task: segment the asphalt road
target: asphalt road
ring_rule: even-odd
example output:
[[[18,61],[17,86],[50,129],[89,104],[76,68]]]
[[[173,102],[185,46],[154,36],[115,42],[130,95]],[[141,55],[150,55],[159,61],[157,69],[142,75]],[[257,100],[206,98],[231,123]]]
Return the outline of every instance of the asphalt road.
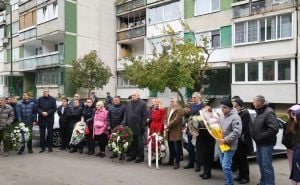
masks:
[[[59,152],[55,150],[51,153],[46,152],[41,154],[38,153],[39,149],[34,147],[34,154],[28,154],[27,151],[23,155],[19,155],[15,152],[11,152],[9,157],[0,156],[0,185],[117,185],[121,184],[130,185],[152,185],[156,184],[171,185],[224,185],[223,172],[219,169],[213,169],[212,174],[212,179],[208,180],[203,180],[199,177],[199,173],[194,172],[192,169],[186,170],[182,168],[187,161],[182,161],[180,169],[176,170],[169,166],[162,166],[160,170],[152,169],[148,168],[146,162],[138,164],[131,162],[123,161],[118,165],[107,157],[101,159],[98,157],[77,153],[71,154],[67,152]],[[292,183],[288,180],[289,172],[287,158],[282,157],[274,159],[274,166],[276,174],[276,185],[288,185]],[[259,171],[255,161],[251,161],[250,171],[251,175],[249,185],[256,185],[259,179]]]

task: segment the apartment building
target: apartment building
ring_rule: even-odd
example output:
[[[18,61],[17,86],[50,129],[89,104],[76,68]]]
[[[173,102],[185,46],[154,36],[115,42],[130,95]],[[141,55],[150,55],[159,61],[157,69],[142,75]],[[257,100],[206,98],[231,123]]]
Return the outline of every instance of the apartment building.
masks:
[[[7,11],[0,14],[1,21],[1,15],[6,16],[6,23],[4,26],[4,32],[10,28],[10,13],[12,13],[12,41],[13,55],[11,56],[9,51],[10,47],[9,42],[2,47],[0,42],[0,62],[3,67],[0,76],[1,90],[0,94],[8,94],[8,85],[7,80],[9,75],[10,59],[12,57],[13,63],[13,76],[14,80],[13,87],[19,87],[18,91],[12,94],[20,95],[20,89],[23,91],[30,91],[38,96],[41,94],[43,88],[49,88],[51,95],[55,96],[61,95],[72,96],[75,91],[68,79],[67,72],[70,68],[71,61],[84,55],[92,50],[97,52],[102,60],[112,69],[113,73],[116,65],[114,61],[116,57],[115,35],[112,31],[115,27],[115,8],[114,2],[101,0],[76,0],[11,0],[12,12]],[[115,94],[115,80],[112,78],[107,86],[102,90],[96,93],[101,97],[104,97],[107,90]],[[0,40],[6,41],[10,39],[8,30],[3,34],[0,25]],[[80,93],[84,94],[86,93],[83,89]]]

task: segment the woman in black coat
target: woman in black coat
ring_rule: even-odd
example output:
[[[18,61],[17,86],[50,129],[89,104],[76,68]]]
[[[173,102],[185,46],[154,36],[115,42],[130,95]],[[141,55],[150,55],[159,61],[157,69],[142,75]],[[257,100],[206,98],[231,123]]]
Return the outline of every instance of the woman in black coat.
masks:
[[[251,118],[248,110],[244,108],[244,104],[242,99],[234,99],[232,103],[233,103],[234,108],[238,111],[238,113],[241,118],[242,122],[242,131],[241,136],[238,141],[238,147],[234,157],[234,162],[235,160],[238,167],[239,173],[239,175],[235,178],[234,179],[235,181],[239,181],[240,184],[245,184],[250,182],[249,175],[249,164],[247,158],[247,156],[253,152],[253,145],[250,133],[250,130]]]
[[[68,103],[68,99],[66,98],[62,98],[62,105],[57,108],[57,113],[59,117],[59,122],[60,134],[62,141],[62,145],[59,150],[61,150],[70,149],[69,144],[70,141],[68,136],[69,134],[69,125],[68,114],[69,110]]]
[[[85,107],[84,108],[82,114],[84,118],[85,123],[86,121],[87,126],[85,134],[86,142],[88,149],[89,150],[85,153],[92,156],[95,152],[95,143],[93,137],[93,120],[94,104],[92,99],[91,98],[87,98]]]

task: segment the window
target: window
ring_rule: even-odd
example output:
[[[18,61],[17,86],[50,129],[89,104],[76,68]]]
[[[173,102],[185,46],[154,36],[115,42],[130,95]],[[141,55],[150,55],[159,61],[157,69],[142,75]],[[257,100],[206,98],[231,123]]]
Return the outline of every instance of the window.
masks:
[[[258,81],[258,62],[253,62],[255,63],[248,63],[248,81]]]
[[[133,86],[130,82],[129,80],[125,80],[124,77],[123,73],[122,72],[118,72],[117,75],[117,85],[120,86]]]
[[[0,51],[0,63],[3,63],[4,61],[4,57],[3,59],[4,56],[3,51]]]
[[[290,60],[279,60],[278,63],[278,80],[291,80],[291,65]]]
[[[249,15],[249,4],[250,3],[239,6],[234,7],[234,18],[238,17],[247,16]]]
[[[19,60],[19,48],[13,48],[12,52],[13,54],[13,61],[15,61]]]
[[[257,41],[257,37],[258,27],[257,21],[249,21],[248,24],[248,42],[253,42]]]
[[[19,22],[14,22],[12,25],[12,33],[13,35],[18,33],[19,29]]]
[[[241,22],[243,23],[236,23],[235,26],[235,42],[236,44],[241,43],[247,42],[246,41],[246,26],[245,22]]]
[[[286,59],[280,59],[282,60],[269,61],[253,62],[234,64],[235,70],[233,71],[233,75],[235,78],[235,82],[259,82],[257,83],[263,82],[276,81],[274,82],[285,81],[291,81],[294,74],[292,74],[292,68],[295,68],[295,64],[294,60]],[[245,80],[245,71],[247,68],[247,75]]]
[[[14,11],[16,10],[20,7],[18,5],[19,1],[17,0],[10,0],[10,4],[13,12]]]
[[[289,2],[291,0],[273,0],[273,4],[280,4]]]
[[[235,64],[235,81],[245,81],[245,64],[243,63],[241,64]]]
[[[263,80],[266,81],[274,81],[274,70],[275,72],[274,65],[274,61],[270,61],[268,62],[263,62]]]
[[[179,2],[174,2],[166,5],[153,8],[147,10],[148,22],[148,24],[155,24],[173,20],[180,19],[181,15],[181,11]]]
[[[262,42],[275,40],[280,39],[284,39],[291,38],[292,36],[292,14],[282,14],[284,15],[273,16],[257,20],[251,20],[251,21],[235,23],[235,44],[247,43],[252,42]]]
[[[62,79],[63,72],[59,69],[61,68],[48,68],[50,69],[38,70],[37,73],[36,84],[41,85],[58,85],[63,84],[60,82],[64,81]]]
[[[196,6],[195,14],[198,15],[209,13],[217,11],[219,11],[220,7],[220,0],[197,0],[195,1],[196,5],[195,8]]]
[[[220,47],[220,31],[218,30],[214,31],[212,31],[211,34],[211,44],[212,48],[216,48]]]
[[[58,7],[57,2],[55,2],[53,3],[48,5],[42,8],[37,10],[37,22],[38,24],[49,21],[58,17]]]
[[[0,39],[3,39],[5,37],[4,32],[4,27],[1,27],[0,30]]]
[[[2,85],[2,86],[7,84],[6,81],[6,76],[2,76],[1,74],[0,79],[0,85]]]

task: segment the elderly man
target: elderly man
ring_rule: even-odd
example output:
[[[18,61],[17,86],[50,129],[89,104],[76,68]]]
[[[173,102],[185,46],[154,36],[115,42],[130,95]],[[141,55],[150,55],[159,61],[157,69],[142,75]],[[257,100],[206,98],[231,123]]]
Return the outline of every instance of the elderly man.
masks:
[[[79,104],[79,106],[83,111],[84,107],[84,103],[79,99],[81,99],[80,95],[76,93],[75,95],[74,93],[74,97],[73,100],[69,102],[69,106],[72,107],[73,106],[73,102],[74,100],[78,100]]]
[[[220,152],[220,161],[223,171],[225,179],[225,184],[228,185],[233,185],[232,168],[231,170],[232,163],[232,159],[236,150],[237,150],[238,142],[238,138],[240,137],[242,130],[242,126],[241,119],[237,112],[233,107],[231,101],[226,100],[222,100],[224,101],[221,101],[221,109],[223,113],[223,116],[221,116],[220,121],[221,128],[223,133],[223,139],[219,139],[218,142],[220,144],[225,144],[229,145],[230,149],[230,150],[222,152]]]
[[[8,129],[9,127],[13,122],[15,117],[13,109],[10,105],[5,104],[5,99],[2,97],[0,97],[0,144],[3,140],[4,150],[3,156],[6,157],[10,154],[8,153],[9,149],[9,145],[10,145]]]
[[[277,122],[276,116],[273,109],[269,107],[265,100],[264,96],[259,95],[254,98],[253,102],[257,115],[253,123],[250,127],[251,134],[256,144],[256,150],[257,148],[256,154],[257,160],[261,174],[260,185],[274,185],[275,181],[274,170],[272,164],[272,154],[274,146],[276,143],[276,135],[279,129]]]
[[[147,110],[146,103],[142,100],[140,99],[139,94],[138,92],[134,92],[132,95],[132,99],[128,102],[126,107],[124,119],[123,119],[122,123],[129,127],[132,131],[133,135],[133,141],[129,150],[130,159],[129,157],[126,161],[131,161],[135,160],[135,163],[139,163],[143,161],[144,161],[144,140],[143,136],[145,132],[146,123],[147,119]]]
[[[189,155],[188,160],[189,158],[188,164],[183,168],[185,169],[194,168],[194,164],[196,163],[195,170],[197,172],[199,172],[201,163],[203,163],[202,159],[203,153],[201,150],[202,148],[201,143],[206,140],[206,136],[210,134],[206,133],[208,131],[200,130],[200,124],[198,128],[194,128],[192,129],[196,131],[195,132],[189,129],[191,127],[188,127],[188,143],[187,148]],[[204,106],[202,102],[201,101],[201,94],[198,92],[194,92],[192,95],[192,103],[190,107],[186,109],[185,110],[185,117],[189,119],[196,115],[200,115],[199,110],[201,110]],[[192,138],[195,137],[196,139],[196,147],[192,142]],[[207,172],[207,175],[204,176],[210,177],[210,173]],[[205,132],[205,135],[202,134],[200,135],[200,132]],[[199,135],[200,136],[193,136],[193,134]],[[203,127],[201,128],[204,128],[204,124]],[[204,144],[206,143],[205,141]]]
[[[178,169],[179,168],[180,158],[182,146],[182,124],[183,111],[181,107],[177,103],[177,99],[176,97],[172,97],[170,101],[170,105],[167,112],[165,130],[165,137],[167,138],[168,142],[170,156],[169,157],[169,161],[166,165],[174,165],[174,169]],[[175,158],[175,162],[174,164],[174,160]]]
[[[38,121],[40,132],[40,144],[41,150],[39,153],[41,153],[45,151],[46,144],[48,147],[48,152],[52,152],[53,140],[53,135],[54,115],[57,107],[56,104],[56,99],[49,95],[49,90],[44,88],[43,92],[43,96],[39,98],[38,98],[36,106],[38,114]],[[47,130],[47,141],[45,138],[46,132],[46,128]]]

